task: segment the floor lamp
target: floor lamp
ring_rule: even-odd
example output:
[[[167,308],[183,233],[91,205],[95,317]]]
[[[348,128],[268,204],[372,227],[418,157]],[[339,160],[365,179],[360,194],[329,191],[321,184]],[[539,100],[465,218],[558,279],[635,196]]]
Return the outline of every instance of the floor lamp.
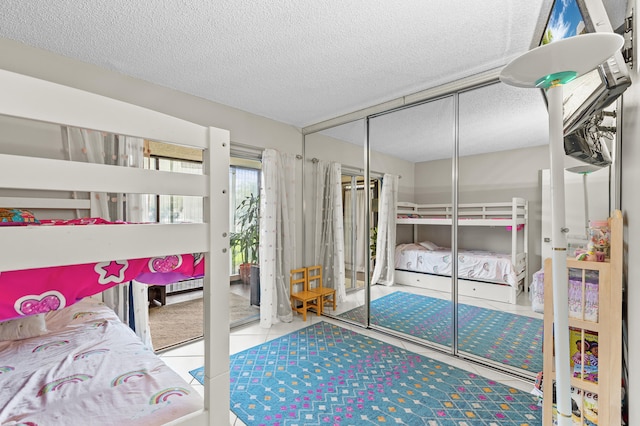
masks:
[[[555,361],[556,373],[557,417],[559,426],[571,426],[570,360],[568,320],[568,282],[566,265],[567,247],[565,216],[564,173],[563,93],[562,85],[589,71],[593,70],[622,48],[624,41],[623,37],[613,33],[590,33],[561,40],[532,49],[509,63],[500,73],[500,81],[516,87],[546,89],[548,104],[551,183],[552,239],[552,263]],[[548,399],[553,396],[545,395]]]

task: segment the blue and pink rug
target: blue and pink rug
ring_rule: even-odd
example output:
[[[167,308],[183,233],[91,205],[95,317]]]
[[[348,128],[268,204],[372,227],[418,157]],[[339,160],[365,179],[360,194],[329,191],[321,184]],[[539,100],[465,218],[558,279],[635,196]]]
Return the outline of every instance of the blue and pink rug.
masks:
[[[541,409],[536,404],[537,397],[477,375],[326,322],[321,322],[231,356],[231,410],[247,425],[295,426],[328,425],[371,425],[385,424],[442,426],[501,425],[541,425]],[[189,372],[202,384],[203,368]]]
[[[543,320],[510,313],[463,304],[458,304],[458,349],[488,359],[536,373],[543,370],[542,342]],[[411,293],[397,291],[386,296],[373,300],[370,307],[371,323],[429,341],[445,345],[450,347],[452,343],[451,327],[452,315],[452,303],[449,301]],[[364,306],[342,313],[340,317],[349,319],[362,323],[364,319]]]

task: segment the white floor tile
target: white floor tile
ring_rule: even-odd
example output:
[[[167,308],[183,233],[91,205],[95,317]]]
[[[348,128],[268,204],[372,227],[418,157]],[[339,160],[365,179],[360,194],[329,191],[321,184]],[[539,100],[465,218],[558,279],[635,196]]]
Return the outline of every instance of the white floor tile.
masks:
[[[204,399],[204,386],[194,379],[191,385]]]
[[[161,358],[166,364],[180,375],[185,381],[190,382],[193,377],[188,372],[204,365],[204,355],[201,356],[175,357],[167,357],[161,356]]]
[[[231,335],[229,340],[230,354],[234,354],[245,350],[250,348],[261,344],[267,341],[267,334],[261,335],[256,334],[254,335]]]

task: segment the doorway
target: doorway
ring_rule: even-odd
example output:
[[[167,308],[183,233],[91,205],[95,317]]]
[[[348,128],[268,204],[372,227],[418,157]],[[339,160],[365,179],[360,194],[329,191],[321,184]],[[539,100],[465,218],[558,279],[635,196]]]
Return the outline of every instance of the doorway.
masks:
[[[365,269],[367,264],[366,259],[372,255],[372,245],[375,240],[372,233],[370,238],[370,233],[366,226],[367,223],[376,224],[376,208],[368,208],[366,191],[369,191],[369,199],[373,207],[378,198],[379,184],[378,179],[371,179],[367,187],[364,176],[343,170],[342,179],[342,186],[344,217],[345,263],[345,287],[347,292],[351,292],[364,289],[365,285]],[[366,219],[367,213],[371,215],[368,223]],[[369,265],[374,264],[370,258]]]

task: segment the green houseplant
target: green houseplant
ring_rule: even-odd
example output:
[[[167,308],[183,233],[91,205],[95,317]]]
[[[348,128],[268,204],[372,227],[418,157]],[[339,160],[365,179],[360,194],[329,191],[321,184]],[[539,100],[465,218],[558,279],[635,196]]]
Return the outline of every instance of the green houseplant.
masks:
[[[370,242],[371,270],[373,271],[376,259],[377,249],[377,237],[378,229],[377,227],[373,227],[370,231]]]
[[[252,193],[243,200],[236,208],[236,232],[232,232],[230,236],[230,242],[232,253],[240,255],[241,262],[239,266],[241,279],[245,284],[249,283],[251,266],[253,264],[258,264],[259,258],[258,254],[259,244],[259,198]]]

